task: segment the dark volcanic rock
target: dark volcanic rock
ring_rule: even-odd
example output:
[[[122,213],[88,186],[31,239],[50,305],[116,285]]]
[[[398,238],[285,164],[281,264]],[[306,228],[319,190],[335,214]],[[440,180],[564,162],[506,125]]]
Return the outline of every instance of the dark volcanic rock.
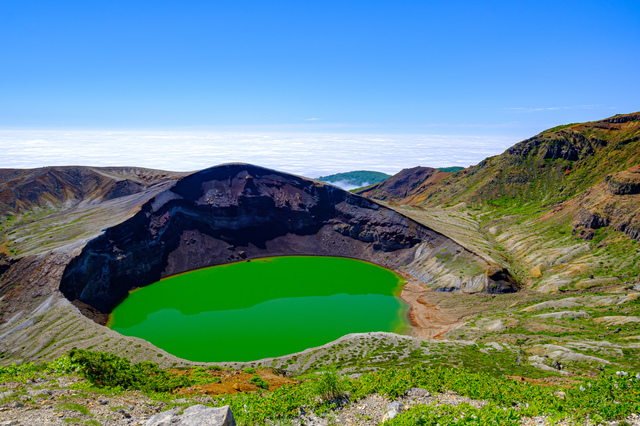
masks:
[[[517,291],[517,283],[514,277],[505,269],[498,266],[491,266],[486,272],[486,276],[488,284],[487,289],[487,293],[511,293]]]
[[[591,212],[585,209],[579,211],[574,220],[574,228],[579,226],[590,229],[598,229],[608,225],[607,220],[596,213]]]
[[[635,181],[628,179],[624,180],[620,180],[616,179],[611,176],[606,176],[605,181],[607,184],[607,188],[612,194],[617,195],[625,195],[640,194],[640,181]]]
[[[60,287],[63,294],[96,320],[99,316],[88,307],[107,314],[124,298],[131,289],[147,285],[167,276],[202,267],[267,256],[288,255],[331,255],[363,259],[394,268],[413,259],[414,249],[419,244],[437,245],[449,239],[442,235],[382,206],[329,185],[259,167],[242,164],[232,164],[207,169],[182,178],[170,189],[160,193],[144,205],[136,215],[89,242],[78,257],[74,258],[66,268]]]

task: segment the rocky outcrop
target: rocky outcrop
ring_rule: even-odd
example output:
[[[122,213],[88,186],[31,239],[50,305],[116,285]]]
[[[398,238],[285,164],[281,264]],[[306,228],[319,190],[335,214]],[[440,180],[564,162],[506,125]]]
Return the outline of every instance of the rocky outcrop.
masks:
[[[464,249],[446,237],[374,202],[322,183],[246,164],[230,164],[207,169],[190,175],[176,182],[174,186],[158,194],[143,206],[136,215],[87,243],[81,254],[69,263],[60,284],[60,291],[86,313],[93,309],[103,313],[109,313],[132,289],[150,284],[164,277],[203,267],[268,256],[289,255],[328,255],[358,258],[396,269],[415,260],[417,248],[448,246],[460,252]],[[508,290],[504,275],[488,278],[488,288],[500,293]]]
[[[518,286],[514,277],[510,274],[508,270],[497,265],[493,265],[485,272],[486,292],[489,293],[511,293],[517,291]]]
[[[640,164],[625,171],[618,173],[615,175],[610,175],[606,176],[605,181],[607,185],[607,189],[611,194],[618,195],[629,195],[640,194]]]
[[[592,212],[586,209],[581,209],[576,214],[572,222],[573,229],[571,234],[585,240],[591,240],[594,238],[595,234],[594,230],[607,226],[609,223],[606,217],[601,217],[598,213]]]

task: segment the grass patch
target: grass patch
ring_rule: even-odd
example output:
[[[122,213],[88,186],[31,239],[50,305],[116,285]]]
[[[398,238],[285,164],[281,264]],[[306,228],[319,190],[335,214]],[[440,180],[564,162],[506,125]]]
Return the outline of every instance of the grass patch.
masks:
[[[75,411],[79,412],[84,415],[91,415],[89,409],[86,407],[77,403],[71,402],[66,402],[59,404],[56,409],[56,411],[69,410]]]

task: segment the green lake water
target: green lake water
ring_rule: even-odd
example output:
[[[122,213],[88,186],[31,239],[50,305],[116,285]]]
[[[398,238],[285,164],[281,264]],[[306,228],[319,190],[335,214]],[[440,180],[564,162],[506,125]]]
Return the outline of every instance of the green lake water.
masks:
[[[109,326],[121,334],[140,337],[176,356],[193,361],[248,361],[288,354],[327,343],[349,333],[378,331],[405,332],[409,329],[408,307],[398,296],[404,283],[403,279],[391,271],[370,263],[352,259],[328,257],[290,256],[267,258],[201,269],[170,277],[132,292],[110,315]]]

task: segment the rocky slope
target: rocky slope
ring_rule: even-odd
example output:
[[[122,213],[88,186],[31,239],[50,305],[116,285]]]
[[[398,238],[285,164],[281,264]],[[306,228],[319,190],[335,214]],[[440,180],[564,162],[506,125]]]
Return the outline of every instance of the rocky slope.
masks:
[[[544,291],[554,291],[635,282],[640,272],[639,253],[636,242],[640,232],[640,112],[593,122],[558,126],[517,144],[498,156],[488,158],[476,165],[433,182],[433,176],[416,169],[410,176],[408,170],[388,180],[401,179],[419,189],[406,194],[382,185],[374,191],[362,191],[362,195],[391,203],[397,210],[455,238],[447,229],[466,228],[464,238],[457,241],[511,269],[525,285]]]
[[[376,203],[322,183],[246,164],[229,164],[183,176],[157,173],[158,178],[139,185],[134,193],[110,198],[105,188],[114,183],[107,179],[99,191],[85,178],[79,191],[70,190],[59,193],[91,194],[90,200],[62,203],[59,210],[42,216],[22,214],[21,220],[6,220],[4,239],[9,250],[0,284],[2,317],[0,347],[5,363],[15,359],[48,359],[74,346],[113,350],[136,359],[148,359],[152,352],[168,361],[183,362],[138,339],[121,336],[102,326],[112,308],[124,298],[131,289],[149,284],[169,275],[207,266],[273,255],[327,255],[351,257],[370,261],[402,272],[425,291],[427,287],[463,290],[469,292],[507,292],[516,290],[516,284],[508,271],[476,254],[440,233]],[[28,197],[24,191],[20,193],[40,208],[42,197]],[[24,212],[27,206],[15,204],[13,211]],[[125,174],[127,170],[110,171]]]
[[[108,168],[88,167],[48,167],[36,169],[0,169],[0,216],[21,216],[38,215],[57,210],[67,210],[81,203],[93,204],[141,192],[144,189],[164,181],[180,177],[183,173],[168,172],[141,168],[112,167]]]

